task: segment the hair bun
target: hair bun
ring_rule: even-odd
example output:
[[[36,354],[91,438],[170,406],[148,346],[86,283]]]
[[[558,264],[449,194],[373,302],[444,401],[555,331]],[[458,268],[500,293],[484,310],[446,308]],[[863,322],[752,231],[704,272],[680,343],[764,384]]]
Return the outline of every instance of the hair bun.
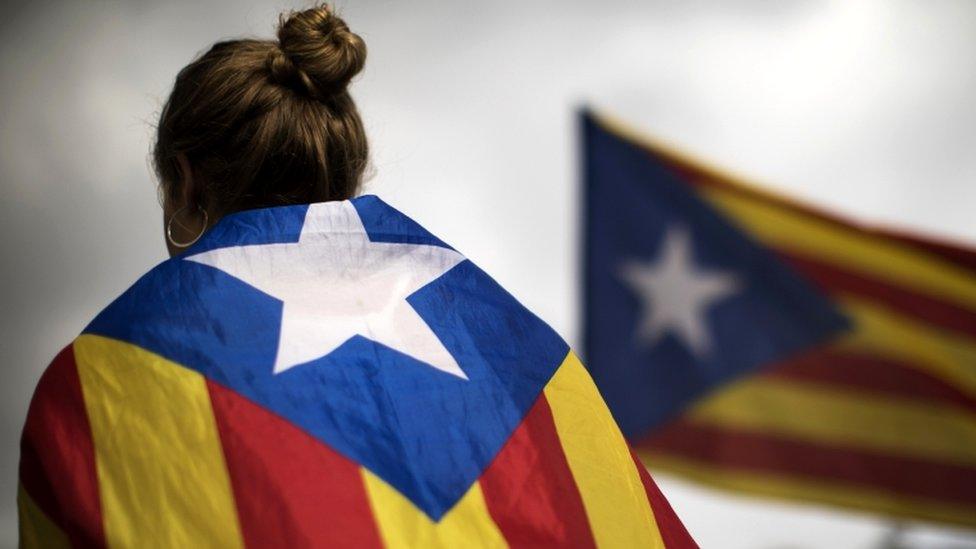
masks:
[[[350,80],[363,69],[366,57],[366,46],[361,37],[351,31],[343,20],[334,14],[328,5],[321,6],[281,16],[277,34],[279,47],[272,50],[268,62],[272,77],[281,84],[293,87],[298,85],[312,97],[321,100],[331,95],[344,92]]]

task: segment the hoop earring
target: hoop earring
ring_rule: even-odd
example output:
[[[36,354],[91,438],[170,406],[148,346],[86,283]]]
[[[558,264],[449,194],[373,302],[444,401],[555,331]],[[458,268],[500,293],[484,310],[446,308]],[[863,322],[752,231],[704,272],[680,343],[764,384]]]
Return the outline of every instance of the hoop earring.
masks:
[[[179,242],[174,239],[172,232],[172,226],[174,221],[187,206],[184,206],[179,209],[172,215],[167,223],[166,232],[167,239],[175,248],[186,248],[197,242],[206,230],[209,222],[209,218],[206,210],[197,205],[197,209],[203,213],[204,221],[203,226],[198,234],[192,239],[186,242]]]

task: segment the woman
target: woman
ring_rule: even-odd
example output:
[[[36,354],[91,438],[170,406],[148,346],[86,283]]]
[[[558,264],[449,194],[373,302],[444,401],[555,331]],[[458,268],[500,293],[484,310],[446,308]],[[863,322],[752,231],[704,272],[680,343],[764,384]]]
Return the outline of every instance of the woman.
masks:
[[[366,46],[327,6],[320,6],[282,18],[277,39],[221,41],[181,71],[160,118],[154,155],[164,203],[164,229],[171,258],[151,270],[111,304],[52,362],[39,383],[23,431],[19,500],[22,545],[303,546],[689,546],[693,543],[640,464],[636,463],[588,375],[564,342],[461,254],[376,197],[357,197],[368,156],[367,137],[346,85],[364,66]]]

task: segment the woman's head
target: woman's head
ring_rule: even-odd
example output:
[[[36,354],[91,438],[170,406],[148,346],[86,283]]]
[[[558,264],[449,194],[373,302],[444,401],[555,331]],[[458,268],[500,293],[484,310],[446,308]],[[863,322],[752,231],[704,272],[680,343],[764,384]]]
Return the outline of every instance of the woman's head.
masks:
[[[244,39],[220,42],[181,71],[160,116],[154,158],[167,220],[179,212],[171,230],[192,237],[206,228],[204,218],[212,221],[227,213],[260,207],[348,199],[358,193],[368,156],[368,145],[358,111],[346,88],[352,78],[364,67],[366,46],[327,5],[281,17],[277,40]],[[179,251],[170,243],[170,252]]]

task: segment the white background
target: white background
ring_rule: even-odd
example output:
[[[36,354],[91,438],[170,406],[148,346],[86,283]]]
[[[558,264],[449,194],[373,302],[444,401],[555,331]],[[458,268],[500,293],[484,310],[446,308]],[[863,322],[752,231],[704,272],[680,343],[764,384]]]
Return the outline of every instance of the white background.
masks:
[[[353,87],[372,141],[375,175],[366,187],[412,216],[478,263],[571,341],[577,341],[578,185],[574,110],[585,102],[616,114],[655,135],[756,180],[859,218],[976,244],[976,2],[786,1],[702,2],[698,1],[406,2],[348,0],[339,5],[347,21],[369,44],[367,69]],[[31,391],[45,364],[111,299],[164,256],[160,215],[148,162],[153,122],[177,71],[217,38],[244,35],[269,36],[281,4],[228,1],[218,2],[63,2],[4,9],[0,22],[0,311],[0,410],[0,545],[14,545],[17,442]],[[884,535],[886,524],[873,518],[733,496],[705,490],[661,475],[658,480],[695,537],[706,547],[745,548],[874,547]],[[976,537],[920,527],[908,534],[920,546],[976,546]]]

